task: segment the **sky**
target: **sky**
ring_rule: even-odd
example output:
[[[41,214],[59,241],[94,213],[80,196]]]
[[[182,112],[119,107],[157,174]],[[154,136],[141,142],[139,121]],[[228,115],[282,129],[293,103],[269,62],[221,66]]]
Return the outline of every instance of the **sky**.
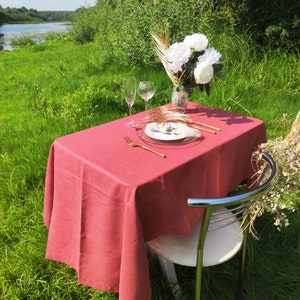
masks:
[[[35,9],[39,11],[73,11],[82,6],[88,7],[93,6],[95,5],[97,0],[0,0],[0,4],[3,8],[7,7],[11,7],[20,8],[24,6],[25,8],[30,9],[30,8]]]

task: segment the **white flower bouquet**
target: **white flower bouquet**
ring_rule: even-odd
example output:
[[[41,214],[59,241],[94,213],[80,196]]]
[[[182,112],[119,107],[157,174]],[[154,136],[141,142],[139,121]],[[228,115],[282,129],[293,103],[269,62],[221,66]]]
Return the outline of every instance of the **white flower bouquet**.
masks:
[[[193,89],[198,86],[201,92],[205,90],[208,96],[210,93],[210,82],[214,75],[219,75],[223,66],[220,61],[221,55],[218,51],[211,47],[208,47],[208,39],[204,34],[198,33],[186,36],[183,42],[176,42],[169,46],[168,38],[163,36],[159,36],[152,31],[150,32],[156,44],[155,50],[159,57],[164,67],[174,86],[180,91],[184,90],[191,94]]]

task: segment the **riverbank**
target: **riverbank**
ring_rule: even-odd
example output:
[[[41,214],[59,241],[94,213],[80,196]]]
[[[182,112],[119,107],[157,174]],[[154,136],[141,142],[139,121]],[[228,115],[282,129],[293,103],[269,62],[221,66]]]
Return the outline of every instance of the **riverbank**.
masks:
[[[24,7],[19,8],[11,7],[7,7],[3,8],[0,4],[0,13],[1,17],[0,21],[0,25],[7,24],[27,24],[31,23],[54,22],[70,22],[74,21],[76,11],[38,11],[35,9],[28,9]]]

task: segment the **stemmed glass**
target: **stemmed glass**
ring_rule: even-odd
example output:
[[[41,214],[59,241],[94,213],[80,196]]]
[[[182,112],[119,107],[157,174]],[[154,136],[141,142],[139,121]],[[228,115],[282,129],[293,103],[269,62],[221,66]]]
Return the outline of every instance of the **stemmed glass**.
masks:
[[[132,107],[135,101],[136,95],[136,81],[135,77],[127,77],[123,78],[123,87],[125,99],[128,105],[129,111],[129,116],[133,115],[132,114]],[[135,123],[133,119],[131,117],[128,125],[133,126]]]
[[[152,81],[141,81],[139,84],[138,88],[138,92],[140,96],[145,102],[145,109],[147,112],[147,109],[148,101],[153,97],[155,93],[155,89],[154,84]],[[149,115],[147,113],[144,119],[146,121],[150,120],[149,119]]]

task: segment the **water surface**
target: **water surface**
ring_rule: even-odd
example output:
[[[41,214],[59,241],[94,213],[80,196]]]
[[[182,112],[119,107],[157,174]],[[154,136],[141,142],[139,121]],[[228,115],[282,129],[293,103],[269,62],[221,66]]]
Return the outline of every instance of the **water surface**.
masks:
[[[72,27],[71,23],[61,22],[56,22],[54,23],[48,23],[26,24],[7,24],[0,26],[0,50],[12,50],[11,43],[14,39],[15,40],[26,37],[30,37],[38,43],[43,41],[43,35],[51,33],[62,33],[70,31]]]

